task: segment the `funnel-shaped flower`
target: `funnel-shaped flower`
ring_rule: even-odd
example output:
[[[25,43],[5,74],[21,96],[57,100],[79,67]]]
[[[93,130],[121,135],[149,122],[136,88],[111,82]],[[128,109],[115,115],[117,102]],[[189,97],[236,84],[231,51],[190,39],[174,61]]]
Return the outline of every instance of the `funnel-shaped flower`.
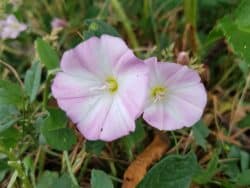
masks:
[[[193,70],[185,66],[174,63],[158,63],[156,58],[151,58],[145,61],[148,66],[150,70],[149,75],[149,87],[146,107],[143,116],[144,120],[152,126],[157,128],[161,130],[174,130],[179,129],[185,127],[190,127],[200,119],[207,101],[207,97],[205,89],[198,74]]]
[[[10,15],[5,19],[7,20],[1,21],[0,27],[2,27],[1,29],[0,38],[5,39],[9,38],[13,39],[17,38],[19,34],[23,31],[27,29],[27,25],[24,24],[19,22],[18,21],[14,15]]]
[[[99,140],[111,141],[127,134],[135,129],[135,119],[143,112],[143,108],[146,96],[147,84],[147,75],[148,69],[145,64],[135,57],[133,53],[121,39],[107,35],[103,35],[99,38],[93,37],[82,43],[76,47],[64,53],[61,62],[61,67],[62,71],[57,74],[52,85],[52,94],[57,100],[58,104],[67,114],[77,126],[81,133],[89,140]]]

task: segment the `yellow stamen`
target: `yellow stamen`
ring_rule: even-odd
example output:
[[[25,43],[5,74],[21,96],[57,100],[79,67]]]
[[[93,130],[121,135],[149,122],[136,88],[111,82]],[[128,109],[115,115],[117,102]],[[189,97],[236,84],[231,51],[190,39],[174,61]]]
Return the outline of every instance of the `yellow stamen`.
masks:
[[[108,77],[106,80],[107,86],[108,84],[108,88],[110,92],[111,93],[115,93],[118,89],[118,84],[115,78],[111,77]]]
[[[151,94],[151,95],[155,102],[156,101],[157,101],[161,99],[165,96],[167,90],[166,87],[161,86],[157,86],[153,88],[152,87]]]

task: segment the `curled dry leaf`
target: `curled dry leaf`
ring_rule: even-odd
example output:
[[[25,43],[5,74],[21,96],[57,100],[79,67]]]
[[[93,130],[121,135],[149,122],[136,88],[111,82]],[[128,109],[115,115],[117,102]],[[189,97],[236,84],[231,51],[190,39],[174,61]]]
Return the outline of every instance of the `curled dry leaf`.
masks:
[[[141,181],[147,172],[148,168],[156,161],[160,159],[168,149],[168,140],[167,135],[161,132],[157,132],[153,140],[149,146],[140,154],[136,157],[136,158],[130,165],[125,172],[124,175],[122,188],[135,188],[137,184]]]

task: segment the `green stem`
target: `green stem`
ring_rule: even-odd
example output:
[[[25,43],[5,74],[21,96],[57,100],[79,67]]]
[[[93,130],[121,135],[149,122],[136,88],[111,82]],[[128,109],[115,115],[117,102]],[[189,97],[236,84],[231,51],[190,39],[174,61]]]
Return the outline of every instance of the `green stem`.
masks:
[[[117,171],[113,161],[109,161],[109,165],[111,170],[111,172],[114,177],[117,176]]]
[[[89,162],[91,158],[91,155],[87,155],[84,162],[79,175],[78,177],[78,181],[79,180],[84,176],[88,166]]]
[[[45,83],[45,88],[43,94],[43,103],[42,101],[43,107],[44,112],[47,108],[48,99],[49,95],[49,89],[50,83],[53,77],[53,75],[51,74],[49,74]]]
[[[138,41],[137,41],[135,33],[133,31],[131,24],[124,11],[122,7],[122,6],[118,0],[111,0],[112,7],[113,7],[115,12],[116,12],[118,17],[120,18],[123,25],[128,35],[128,37],[130,41],[133,48],[135,49],[139,47]]]
[[[15,170],[11,177],[9,183],[8,181],[8,185],[7,188],[11,188],[14,187],[15,182],[17,177],[18,177],[18,172]]]
[[[184,12],[186,20],[187,25],[188,24],[192,24],[191,25],[196,28],[197,12],[197,0],[184,0]]]
[[[9,160],[8,161],[8,165],[12,167],[14,170],[15,168],[15,172],[17,172],[18,177],[21,179],[22,183],[22,187],[25,188],[32,188],[32,186],[31,186],[29,178],[27,177],[24,171],[21,161],[16,159],[16,158],[12,150],[13,149],[10,149],[8,150],[3,147],[0,146],[0,152],[4,153],[8,156]]]
[[[68,153],[67,151],[63,151],[63,153],[65,160],[68,170],[68,171],[73,183],[77,186],[79,186],[77,181],[73,173],[70,162],[69,158]]]
[[[179,154],[179,148],[176,136],[174,132],[175,131],[171,131],[171,134],[173,137],[175,145],[177,148],[176,149],[176,153]]]

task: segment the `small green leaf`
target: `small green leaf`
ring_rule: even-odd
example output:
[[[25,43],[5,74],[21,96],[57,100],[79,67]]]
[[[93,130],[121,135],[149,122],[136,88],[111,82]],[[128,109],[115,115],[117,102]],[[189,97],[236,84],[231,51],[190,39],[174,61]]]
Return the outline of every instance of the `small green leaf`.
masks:
[[[241,186],[243,186],[250,185],[250,177],[249,179],[250,175],[250,169],[249,169],[247,170],[246,170],[239,174],[238,175],[236,179],[236,183]]]
[[[197,173],[198,174],[194,177],[194,181],[199,184],[206,184],[210,182],[213,177],[218,171],[218,161],[219,161],[217,153],[216,155],[215,153],[209,162],[206,169],[203,169]]]
[[[111,179],[106,173],[100,170],[93,169],[91,172],[91,188],[112,188],[114,187]]]
[[[178,188],[176,187],[184,188],[188,188],[190,185],[193,175],[197,172],[198,168],[198,165],[197,160],[195,154],[191,152],[191,153],[188,154],[184,156],[176,155],[172,155],[168,156],[163,159],[152,168],[146,175],[137,188],[147,188],[151,187],[160,188]]]
[[[0,145],[4,146],[4,147],[9,149],[10,148],[14,147],[17,143],[19,140],[21,135],[19,131],[16,129],[12,127],[9,128],[0,133]]]
[[[2,106],[0,103],[0,133],[5,130],[9,128],[17,122],[19,118],[20,113],[19,112],[16,108],[15,106],[11,105],[7,105],[3,104]]]
[[[236,10],[235,12],[236,22],[236,23],[241,30],[250,32],[250,13],[249,15],[250,9],[250,1],[248,0],[243,0]]]
[[[247,114],[245,117],[238,122],[238,127],[243,128],[245,128],[250,127],[250,114]]]
[[[230,149],[230,150],[227,156],[228,159],[234,159],[234,160],[227,163],[222,164],[222,169],[225,175],[229,176],[231,179],[235,179],[240,172],[240,169],[238,164],[240,159],[240,148],[239,148],[235,146],[231,146]]]
[[[76,137],[72,129],[71,129],[65,126],[67,126],[67,118],[64,112],[58,109],[52,109],[52,108],[47,111],[49,111],[49,115],[47,119],[43,122],[42,129],[42,133],[46,140],[49,145],[53,148],[59,150],[69,150],[76,142]]]
[[[100,37],[102,34],[106,34],[115,36],[119,37],[119,33],[111,26],[104,22],[100,20],[94,19],[87,19],[85,22],[85,23],[88,27],[88,30],[83,33],[85,41],[86,40],[94,36]]]
[[[242,58],[249,64],[250,62],[250,55],[249,51],[250,47],[250,38],[250,32],[243,31],[239,29],[237,25],[233,22],[232,21],[229,17],[226,17],[221,20],[220,21],[218,27],[221,28],[225,35],[228,43],[236,54]]]
[[[3,104],[14,105],[18,107],[22,106],[23,100],[24,100],[23,96],[24,97],[22,88],[20,86],[9,81],[4,80],[0,80],[0,104],[3,105]]]
[[[240,160],[241,170],[243,171],[249,168],[249,163],[250,157],[248,152],[241,150],[240,153]]]
[[[1,159],[0,160],[0,182],[3,181],[5,176],[9,170],[10,169],[7,163],[7,160]]]
[[[58,173],[57,172],[45,171],[39,179],[36,187],[39,188],[53,188],[53,186],[52,186],[55,181],[56,181],[58,177]]]
[[[54,69],[59,67],[59,60],[58,56],[56,52],[48,43],[43,40],[39,38],[35,42],[35,47],[39,57],[41,61],[46,67],[48,70]]]
[[[97,155],[99,155],[105,146],[105,142],[101,141],[86,141],[85,146],[85,148],[86,152]]]
[[[39,86],[40,86],[41,76],[41,70],[42,70],[39,62],[37,60],[26,73],[24,83],[24,87],[27,94],[29,96],[30,102],[33,102],[35,99],[38,92]]]
[[[206,125],[201,121],[199,121],[199,122],[195,124],[192,128],[193,133],[195,140],[197,144],[197,145],[201,146],[205,151],[206,149],[206,143],[207,143],[206,139],[208,136],[210,132]]]
[[[78,186],[74,185],[69,175],[65,173],[60,177],[58,177],[58,173],[56,172],[49,171],[45,171],[40,178],[36,187],[39,188],[78,188]]]
[[[136,121],[136,127],[135,131],[127,136],[123,137],[121,140],[121,141],[125,148],[126,152],[127,152],[130,159],[131,161],[133,156],[132,157],[133,150],[139,142],[140,143],[145,137],[145,131],[142,124],[142,119],[140,119]]]
[[[51,187],[56,188],[79,188],[78,186],[74,185],[74,184],[71,179],[69,175],[65,173],[66,174],[63,174],[60,178],[56,179],[53,183],[53,186]]]

